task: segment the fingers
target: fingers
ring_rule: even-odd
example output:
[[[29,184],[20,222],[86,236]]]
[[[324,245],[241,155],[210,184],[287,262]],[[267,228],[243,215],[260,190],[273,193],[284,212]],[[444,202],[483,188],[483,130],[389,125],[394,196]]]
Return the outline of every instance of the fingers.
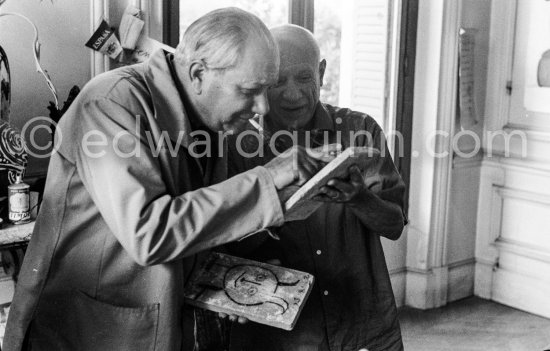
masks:
[[[363,183],[363,177],[360,168],[356,165],[354,165],[349,168],[350,181],[353,183]]]
[[[337,194],[338,192],[345,193],[353,193],[355,190],[355,186],[349,182],[341,181],[343,180],[334,179],[332,179],[327,182],[328,190],[332,193],[336,192]],[[331,196],[331,194],[327,192],[327,195]]]
[[[219,311],[218,316],[223,319],[228,318],[230,322],[238,322],[239,324],[243,324],[248,323],[249,320],[245,317],[234,315],[229,315],[225,313]]]
[[[328,181],[326,186],[321,187],[317,196],[312,199],[324,202],[349,202],[354,200],[361,192],[365,187],[360,170],[356,167],[351,167],[354,169],[350,169],[350,179],[346,181],[335,178]]]
[[[341,152],[343,147],[342,146],[341,144],[337,143],[332,143],[334,144],[330,144],[322,145],[322,146],[311,149],[312,151],[326,153],[331,153],[335,154]]]
[[[306,149],[309,156],[314,158],[325,163],[332,161],[342,149],[342,144],[328,144],[323,146],[312,149]]]
[[[319,194],[311,198],[315,201],[330,203],[331,202],[335,202],[333,198],[331,198],[324,194]]]
[[[266,263],[273,265],[281,266],[279,265],[281,265],[281,261],[278,259],[269,259],[271,260],[267,260]]]
[[[296,182],[300,185],[304,183],[317,173],[320,169],[324,167],[325,163],[315,158],[310,155],[308,149],[301,147],[295,147],[292,154],[293,160],[293,170]]]

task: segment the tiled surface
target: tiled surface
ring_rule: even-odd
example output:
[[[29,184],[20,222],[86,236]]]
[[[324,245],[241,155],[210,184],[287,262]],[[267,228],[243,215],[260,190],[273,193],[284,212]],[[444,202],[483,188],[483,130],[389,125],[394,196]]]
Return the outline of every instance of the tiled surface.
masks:
[[[400,311],[400,318],[405,348],[406,351],[490,351],[494,350],[505,351],[543,351],[550,345],[550,320],[489,301],[476,298],[470,298],[454,302],[442,308],[424,311],[414,309],[406,307]]]

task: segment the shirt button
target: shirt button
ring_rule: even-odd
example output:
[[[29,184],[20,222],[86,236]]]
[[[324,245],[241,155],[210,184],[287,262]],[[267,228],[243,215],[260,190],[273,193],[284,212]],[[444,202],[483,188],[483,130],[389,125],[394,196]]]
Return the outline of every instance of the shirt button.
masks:
[[[325,297],[326,295],[327,297],[329,293],[326,289],[324,292]]]
[[[316,253],[317,255],[321,255],[322,251],[321,250],[317,250]]]

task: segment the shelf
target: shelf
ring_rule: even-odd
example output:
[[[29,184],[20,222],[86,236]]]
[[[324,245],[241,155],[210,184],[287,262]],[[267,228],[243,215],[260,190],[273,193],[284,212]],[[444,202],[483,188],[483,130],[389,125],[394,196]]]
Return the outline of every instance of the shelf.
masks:
[[[32,234],[35,225],[35,221],[31,221],[31,222],[23,224],[13,225],[15,224],[8,224],[3,227],[0,231],[0,247],[15,245],[19,243],[24,243],[28,242]]]

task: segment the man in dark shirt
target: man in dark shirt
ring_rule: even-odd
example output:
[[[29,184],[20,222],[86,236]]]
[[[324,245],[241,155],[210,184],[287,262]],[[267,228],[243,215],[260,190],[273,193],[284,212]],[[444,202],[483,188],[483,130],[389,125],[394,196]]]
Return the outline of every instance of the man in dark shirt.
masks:
[[[259,260],[280,259],[282,266],[312,273],[316,277],[314,288],[293,331],[286,331],[253,323],[243,326],[235,325],[232,332],[231,350],[282,350],[287,351],[334,350],[403,350],[393,292],[379,236],[395,240],[399,238],[406,220],[403,211],[404,184],[391,159],[382,130],[372,118],[365,114],[320,103],[319,93],[326,64],[325,60],[320,61],[319,47],[310,32],[298,26],[285,25],[271,30],[279,46],[281,62],[278,83],[267,92],[271,110],[267,116],[255,119],[263,126],[264,139],[246,135],[233,146],[232,172],[237,173],[266,163],[278,153],[296,143],[309,143],[312,147],[338,142],[345,148],[352,146],[369,146],[380,150],[381,154],[368,169],[362,172],[355,166],[351,166],[349,180],[330,180],[316,199],[326,203],[306,220],[289,222],[277,230],[280,241],[267,236],[251,238],[229,248],[233,253]],[[263,145],[264,157],[243,157],[243,149],[249,155]],[[283,130],[294,134],[293,138],[277,137]]]

